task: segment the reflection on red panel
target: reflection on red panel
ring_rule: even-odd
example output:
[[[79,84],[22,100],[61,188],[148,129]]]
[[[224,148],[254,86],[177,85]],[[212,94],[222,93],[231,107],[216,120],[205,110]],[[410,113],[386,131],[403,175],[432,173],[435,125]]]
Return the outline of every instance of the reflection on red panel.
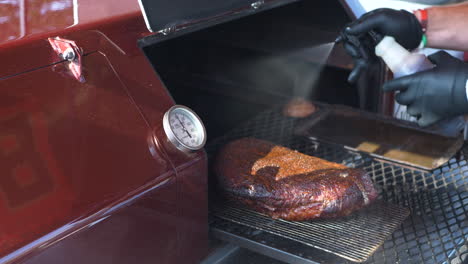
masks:
[[[20,16],[23,14],[20,14],[20,0],[0,0],[0,42],[3,42],[16,39],[20,37],[24,32],[24,28],[20,20]]]
[[[189,259],[178,253],[177,233],[180,226],[187,224],[177,215],[177,186],[174,179],[167,182],[159,188],[146,194],[133,204],[100,221],[52,246],[45,251],[24,262],[24,264],[65,264],[102,263],[123,264],[136,263],[140,264],[171,263],[196,263],[191,259]],[[185,250],[195,248],[193,244],[186,246]],[[196,244],[203,244],[199,239]]]
[[[73,11],[74,5],[72,0],[43,0],[39,1],[35,0],[25,0],[27,8],[25,9],[26,25],[26,34],[32,34],[44,31],[50,31],[69,26],[74,25],[74,15]]]
[[[0,149],[0,171],[3,173],[0,178],[0,260],[13,251],[77,220],[92,216],[99,211],[108,210],[144,191],[157,185],[171,174],[172,169],[169,162],[157,153],[155,157],[150,153],[147,140],[150,129],[133,102],[128,96],[126,89],[105,57],[98,53],[87,55],[83,65],[86,82],[82,84],[67,74],[66,67],[62,64],[48,67],[5,80],[0,83],[0,145],[4,147]]]
[[[0,0],[0,44],[6,42],[49,32],[56,32],[60,30],[65,30],[77,25],[84,26],[90,23],[95,23],[121,16],[132,14],[141,16],[137,0],[122,0],[118,1],[112,0],[11,0]]]
[[[71,26],[75,23],[76,16],[76,12],[73,0],[42,0],[38,1],[34,0],[0,0],[0,42],[2,42],[17,39],[32,34],[47,31],[51,31]]]
[[[3,173],[0,179],[0,212],[1,226],[6,229],[0,232],[0,249],[14,247],[16,243],[20,242],[25,239],[30,239],[40,234],[34,231],[44,226],[57,224],[56,219],[61,215],[66,215],[70,213],[73,194],[69,184],[58,166],[48,142],[49,138],[45,115],[35,103],[26,100],[7,108],[0,109],[0,154],[1,160],[0,169]],[[47,217],[36,217],[47,211]]]

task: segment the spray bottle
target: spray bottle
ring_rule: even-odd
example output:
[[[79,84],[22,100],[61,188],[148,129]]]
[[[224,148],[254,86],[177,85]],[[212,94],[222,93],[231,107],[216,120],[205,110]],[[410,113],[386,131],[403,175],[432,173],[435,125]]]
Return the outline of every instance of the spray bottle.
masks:
[[[434,67],[434,64],[431,63],[424,54],[415,53],[411,53],[396,42],[394,38],[389,36],[385,36],[375,47],[375,52],[377,56],[381,57],[388,67],[393,73],[395,78],[401,77],[407,75],[413,74],[420,71],[427,70]]]
[[[393,37],[386,36],[376,45],[375,52],[377,56],[381,57],[388,67],[393,73],[395,78],[401,77],[407,75],[413,74],[417,72],[430,69],[436,66],[431,62],[430,62],[424,54],[410,52],[397,43]],[[439,122],[438,126],[433,128],[436,131],[448,135],[457,135],[458,132],[464,129],[465,125],[465,120],[461,117],[457,117]],[[416,121],[416,118],[411,116],[407,113],[406,106],[395,103],[394,115],[398,118],[410,121]]]
[[[407,50],[397,43],[393,37],[389,36],[385,36],[375,47],[375,54],[383,59],[389,69],[393,72],[394,78],[402,77],[403,76],[413,74],[420,71],[427,70],[435,66],[431,63],[424,54],[412,53]],[[409,121],[416,121],[416,119],[408,114],[406,107],[395,102],[394,114],[397,118]]]

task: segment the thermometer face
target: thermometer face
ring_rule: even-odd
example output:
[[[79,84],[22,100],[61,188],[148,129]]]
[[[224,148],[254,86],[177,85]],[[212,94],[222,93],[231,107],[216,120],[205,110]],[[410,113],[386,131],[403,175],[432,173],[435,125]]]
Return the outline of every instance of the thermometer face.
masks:
[[[206,131],[199,117],[190,109],[184,106],[176,105],[167,111],[164,117],[163,123],[164,125],[164,129],[170,141],[178,148],[183,151],[191,151],[203,148],[206,141]]]

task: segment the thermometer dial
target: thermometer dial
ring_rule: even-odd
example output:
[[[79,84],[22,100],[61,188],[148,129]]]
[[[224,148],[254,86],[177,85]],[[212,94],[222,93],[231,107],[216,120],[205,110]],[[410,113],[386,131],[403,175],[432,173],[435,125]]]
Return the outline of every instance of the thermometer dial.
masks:
[[[179,149],[186,152],[199,150],[206,144],[206,130],[201,120],[196,113],[187,107],[180,105],[175,105],[166,112],[163,119],[163,125],[165,132],[168,137],[169,141]]]

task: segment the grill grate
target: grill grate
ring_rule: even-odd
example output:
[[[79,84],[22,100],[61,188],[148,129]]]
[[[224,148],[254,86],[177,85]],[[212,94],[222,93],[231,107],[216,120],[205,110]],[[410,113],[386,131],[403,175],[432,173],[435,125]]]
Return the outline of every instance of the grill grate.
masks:
[[[310,140],[296,136],[292,133],[298,119],[284,117],[278,109],[265,112],[221,138],[213,140],[206,148],[209,155],[216,153],[218,148],[228,142],[238,138],[250,136],[270,141],[299,151],[311,155],[352,167],[365,169],[371,176],[379,193],[379,199],[408,208],[411,214],[385,241],[365,263],[438,263],[457,264],[468,258],[468,156],[468,146],[464,147],[459,157],[452,159],[439,169],[428,171],[393,164],[378,160],[365,154],[349,150],[339,145]],[[324,249],[323,239],[301,236],[294,229],[306,233],[314,233],[309,223],[302,224],[281,220],[272,220],[245,209],[224,204],[213,206],[211,210],[212,221],[228,221],[269,232],[278,236],[288,238],[306,245]],[[363,258],[356,250],[353,255],[341,256],[355,260]]]
[[[384,241],[387,236],[391,234],[408,215],[409,213],[406,209],[388,204],[382,203],[377,203],[348,217],[334,220],[319,220],[307,222],[296,222],[281,220],[275,220],[252,211],[232,205],[224,204],[220,206],[214,206],[212,209],[215,215],[220,218],[285,237],[331,253],[352,261],[359,262],[365,261]]]

